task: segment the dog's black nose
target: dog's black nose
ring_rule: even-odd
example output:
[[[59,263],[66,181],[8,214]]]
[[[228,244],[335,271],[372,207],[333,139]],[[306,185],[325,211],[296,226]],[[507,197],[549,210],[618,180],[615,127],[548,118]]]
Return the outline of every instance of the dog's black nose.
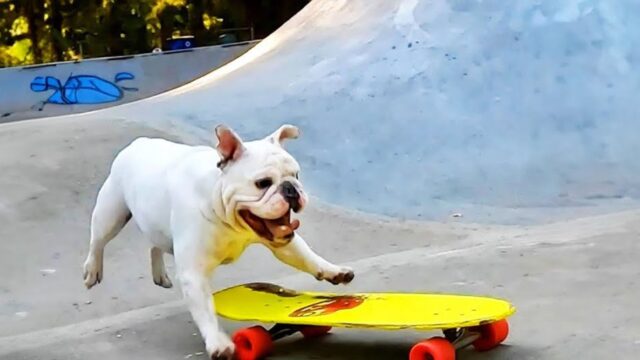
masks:
[[[298,192],[294,185],[290,182],[286,181],[282,183],[281,188],[281,192],[285,199],[290,200],[296,200],[300,197]]]
[[[281,184],[281,193],[285,199],[290,205],[291,209],[297,213],[300,208],[300,202],[299,204],[300,195],[294,185],[290,181],[286,181]]]

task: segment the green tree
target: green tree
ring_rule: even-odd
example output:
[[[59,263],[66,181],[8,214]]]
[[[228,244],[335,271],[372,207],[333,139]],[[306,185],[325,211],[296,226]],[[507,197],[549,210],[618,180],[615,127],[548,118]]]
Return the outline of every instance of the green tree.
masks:
[[[133,54],[149,51],[155,47],[162,47],[167,39],[177,35],[194,35],[198,46],[215,44],[219,42],[219,36],[233,28],[251,28],[256,31],[233,31],[238,40],[248,40],[254,32],[256,38],[265,37],[305,5],[309,0],[0,0],[0,67],[43,62],[68,60],[91,57]]]
[[[62,34],[63,26],[63,22],[62,5],[61,0],[50,0],[49,4],[50,14],[48,21],[49,31],[49,42],[51,47],[50,49],[52,61],[60,61],[64,59],[64,55],[65,49],[69,46],[66,42]]]
[[[44,15],[44,2],[37,0],[24,0],[19,2],[22,14],[27,19],[29,38],[31,42],[31,50],[33,57],[33,61],[36,63],[41,63],[43,59],[42,56],[42,52],[40,46],[41,33],[43,29]]]

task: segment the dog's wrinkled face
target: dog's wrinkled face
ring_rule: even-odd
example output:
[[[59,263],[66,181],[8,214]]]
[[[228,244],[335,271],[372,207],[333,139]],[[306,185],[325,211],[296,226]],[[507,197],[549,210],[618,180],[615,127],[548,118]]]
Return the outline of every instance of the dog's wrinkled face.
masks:
[[[222,170],[222,198],[228,222],[254,232],[258,237],[276,247],[288,244],[294,236],[294,232],[300,225],[299,221],[291,218],[292,212],[297,213],[303,210],[308,201],[299,178],[300,164],[281,146],[285,139],[298,137],[298,128],[285,124],[269,136],[261,140],[244,142],[229,128],[222,126],[216,128],[218,143],[217,148],[221,158],[219,166]]]

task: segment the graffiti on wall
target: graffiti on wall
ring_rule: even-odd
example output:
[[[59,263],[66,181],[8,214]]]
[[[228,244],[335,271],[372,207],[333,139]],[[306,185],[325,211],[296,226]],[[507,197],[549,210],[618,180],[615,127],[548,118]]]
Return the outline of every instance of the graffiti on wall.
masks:
[[[33,92],[42,92],[53,90],[53,94],[41,105],[50,104],[72,105],[81,104],[98,104],[118,101],[123,97],[125,91],[138,91],[138,88],[122,86],[120,83],[127,80],[132,80],[136,77],[128,72],[121,72],[116,74],[113,82],[94,75],[70,75],[63,85],[59,79],[51,76],[38,76],[31,82],[30,87]]]

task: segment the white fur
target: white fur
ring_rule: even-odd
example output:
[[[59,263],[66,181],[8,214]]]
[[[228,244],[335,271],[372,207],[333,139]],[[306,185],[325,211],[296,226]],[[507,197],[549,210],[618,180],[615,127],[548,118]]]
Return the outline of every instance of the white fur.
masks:
[[[242,143],[242,154],[220,170],[217,166],[221,156],[214,148],[205,146],[189,146],[158,139],[138,138],[118,154],[112,165],[110,173],[99,192],[92,216],[90,249],[84,265],[84,282],[89,289],[103,278],[103,251],[107,243],[114,238],[131,217],[149,242],[153,280],[159,286],[169,288],[173,285],[165,270],[163,253],[174,254],[177,277],[190,312],[202,335],[211,359],[232,359],[234,345],[219,327],[211,295],[212,289],[209,280],[216,266],[235,261],[247,246],[253,243],[261,243],[269,247],[278,259],[317,278],[334,282],[348,282],[354,276],[350,269],[332,264],[315,254],[297,233],[292,240],[271,242],[257,237],[238,215],[238,210],[246,209],[263,218],[278,218],[288,210],[288,204],[276,189],[285,180],[292,182],[301,195],[300,203],[303,207],[308,202],[297,176],[299,165],[282,147],[279,142],[293,127],[283,127],[264,140]],[[258,189],[255,184],[257,178],[270,176],[275,182],[269,189]]]

